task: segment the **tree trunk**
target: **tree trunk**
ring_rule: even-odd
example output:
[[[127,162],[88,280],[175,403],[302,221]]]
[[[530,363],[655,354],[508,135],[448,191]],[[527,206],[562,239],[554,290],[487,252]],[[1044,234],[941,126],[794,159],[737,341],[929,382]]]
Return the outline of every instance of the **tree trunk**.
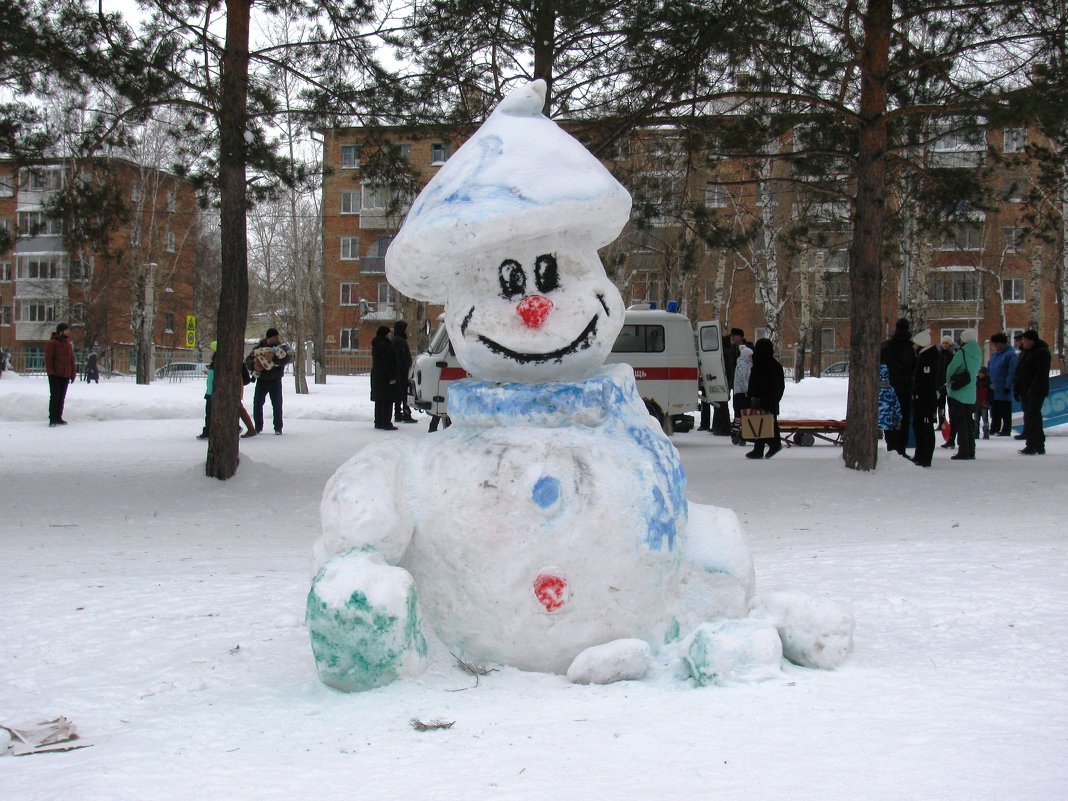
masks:
[[[859,129],[858,176],[853,239],[850,248],[850,316],[851,320],[850,369],[847,408],[847,431],[842,456],[848,469],[868,471],[876,468],[878,454],[877,423],[878,395],[878,344],[880,336],[881,290],[881,268],[886,216],[885,192],[887,131],[886,127],[889,39],[891,27],[892,0],[869,0],[864,21],[865,40],[860,62],[861,86]]]
[[[541,0],[535,4],[534,15],[534,32],[533,43],[534,67],[533,76],[544,80],[546,84],[546,96],[543,113],[549,117],[552,100],[555,33],[556,23],[555,0]]]
[[[250,0],[226,0],[226,42],[221,64],[220,93],[218,100],[218,120],[220,131],[220,225],[222,270],[217,323],[217,343],[211,424],[206,465],[206,475],[224,480],[236,474],[239,460],[239,410],[241,387],[241,364],[244,354],[244,332],[248,306],[246,170],[246,129],[249,53]]]

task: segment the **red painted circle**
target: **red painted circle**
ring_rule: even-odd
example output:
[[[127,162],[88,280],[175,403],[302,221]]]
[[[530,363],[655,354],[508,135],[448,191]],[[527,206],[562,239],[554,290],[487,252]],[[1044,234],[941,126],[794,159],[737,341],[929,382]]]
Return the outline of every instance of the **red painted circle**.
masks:
[[[537,295],[526,296],[515,308],[526,326],[532,328],[537,328],[541,326],[554,306],[550,299]]]
[[[556,612],[567,603],[569,596],[567,581],[562,577],[552,574],[542,573],[537,576],[532,584],[535,596],[548,613]]]

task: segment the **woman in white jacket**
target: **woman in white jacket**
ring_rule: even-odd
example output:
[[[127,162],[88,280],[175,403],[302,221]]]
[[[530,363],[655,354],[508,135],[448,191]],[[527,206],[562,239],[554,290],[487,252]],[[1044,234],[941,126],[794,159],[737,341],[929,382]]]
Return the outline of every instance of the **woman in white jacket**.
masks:
[[[739,416],[740,410],[749,407],[748,388],[752,364],[753,350],[749,347],[743,344],[740,348],[739,355],[735,370],[733,393],[733,407],[735,419]]]

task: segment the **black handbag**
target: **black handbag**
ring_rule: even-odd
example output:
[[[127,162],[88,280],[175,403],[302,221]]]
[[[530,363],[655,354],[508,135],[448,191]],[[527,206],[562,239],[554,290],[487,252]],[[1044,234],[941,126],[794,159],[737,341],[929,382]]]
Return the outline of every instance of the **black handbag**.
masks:
[[[962,367],[952,375],[949,384],[950,388],[954,390],[960,390],[967,386],[972,380],[965,361],[965,366]]]

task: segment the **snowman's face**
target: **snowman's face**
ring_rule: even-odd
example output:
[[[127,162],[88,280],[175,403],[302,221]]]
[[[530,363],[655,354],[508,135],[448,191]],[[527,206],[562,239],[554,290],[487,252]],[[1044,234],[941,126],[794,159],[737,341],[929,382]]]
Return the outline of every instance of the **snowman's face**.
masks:
[[[547,240],[538,240],[486,255],[450,289],[446,309],[446,325],[459,362],[471,374],[481,379],[535,383],[576,380],[587,376],[603,364],[623,324],[624,306],[618,291],[608,278],[592,244],[581,248]]]

